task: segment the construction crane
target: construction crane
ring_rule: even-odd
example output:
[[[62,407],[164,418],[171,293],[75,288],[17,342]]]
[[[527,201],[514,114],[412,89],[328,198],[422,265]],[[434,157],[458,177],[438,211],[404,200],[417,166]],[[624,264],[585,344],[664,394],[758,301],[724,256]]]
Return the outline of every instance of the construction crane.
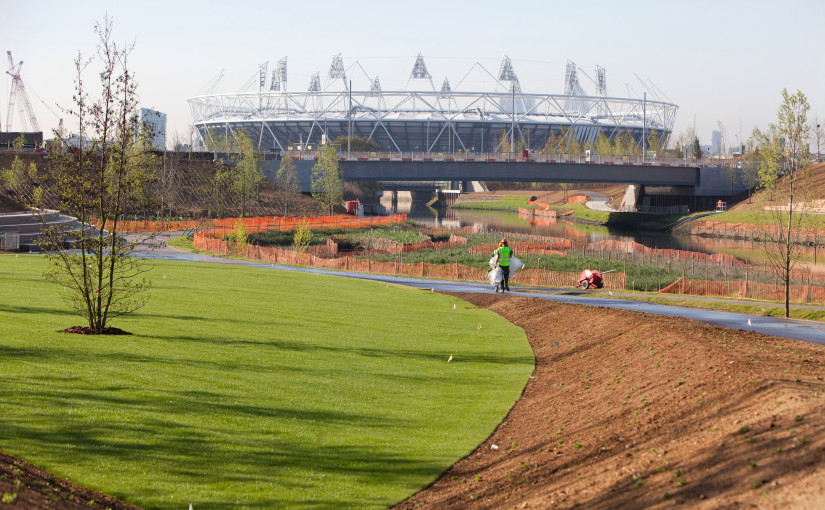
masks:
[[[37,132],[41,130],[34,114],[33,109],[21,77],[20,72],[23,62],[21,61],[15,66],[11,51],[7,51],[9,63],[9,70],[5,72],[12,77],[12,83],[7,114],[6,131],[10,131],[14,115],[15,103],[17,102],[23,128],[22,131],[27,132],[31,130]]]

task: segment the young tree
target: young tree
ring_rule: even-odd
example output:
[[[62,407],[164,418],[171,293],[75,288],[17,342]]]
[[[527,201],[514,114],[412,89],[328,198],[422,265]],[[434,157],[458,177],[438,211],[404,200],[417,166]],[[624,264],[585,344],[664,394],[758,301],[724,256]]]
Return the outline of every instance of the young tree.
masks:
[[[307,252],[312,239],[312,231],[309,225],[309,221],[306,218],[296,225],[293,237],[293,244],[296,251],[303,253]]]
[[[752,191],[759,183],[759,166],[760,164],[758,151],[754,151],[753,138],[750,139],[749,144],[750,148],[749,153],[742,156],[742,179],[743,183],[748,189],[748,203],[752,203]]]
[[[346,151],[348,147],[352,152],[367,152],[378,151],[380,147],[373,139],[354,135],[348,140],[346,134],[336,137],[332,144],[337,147],[342,151]]]
[[[692,154],[693,158],[697,159],[701,159],[703,155],[700,144],[698,136],[694,136],[694,137],[691,143],[692,145]]]
[[[807,119],[809,105],[806,96],[798,91],[792,95],[785,89],[782,93],[783,100],[777,115],[777,123],[770,126],[767,132],[760,134],[764,144],[758,149],[766,167],[776,171],[764,172],[765,178],[761,185],[770,190],[772,195],[781,198],[780,205],[763,208],[766,226],[763,230],[764,247],[769,266],[785,287],[785,317],[789,317],[789,308],[791,273],[801,254],[802,230],[808,222],[809,217],[804,211],[807,201],[811,199],[807,165],[811,158],[806,144],[809,130]],[[780,171],[783,175],[780,180],[773,176]]]
[[[655,129],[651,129],[648,133],[646,145],[648,151],[654,153],[659,157],[663,156],[664,152],[664,139],[662,135]]]
[[[0,185],[13,191],[15,195],[16,200],[21,201],[20,191],[22,191],[25,179],[25,163],[20,157],[19,152],[25,143],[25,137],[22,133],[13,140],[12,145],[16,153],[10,168],[0,171]]]
[[[615,147],[609,138],[605,134],[602,130],[598,134],[596,142],[596,151],[598,155],[605,156],[613,156],[617,155],[614,150]]]
[[[133,46],[120,47],[112,39],[112,20],[107,17],[94,28],[98,38],[97,57],[103,69],[97,74],[100,81],[100,97],[92,98],[87,90],[84,72],[92,60],[86,61],[79,55],[75,62],[76,73],[73,106],[66,110],[78,125],[81,144],[76,150],[55,154],[52,169],[54,191],[60,198],[62,211],[76,217],[85,226],[97,220],[100,230],[86,228],[71,233],[76,239],[72,249],[65,246],[67,233],[58,227],[46,227],[41,244],[49,264],[45,277],[65,289],[64,295],[75,312],[87,319],[89,332],[104,333],[111,318],[139,309],[147,298],[141,293],[149,288],[149,282],[142,276],[148,269],[145,260],[130,256],[136,247],[136,242],[125,242],[116,235],[119,218],[124,209],[138,164],[137,153],[131,149],[135,139],[135,116],[137,104],[136,84],[127,62]]]
[[[313,166],[312,179],[312,192],[313,197],[326,207],[330,215],[332,215],[334,207],[340,203],[343,197],[343,186],[340,167],[336,150],[333,146],[328,144],[322,147],[320,157],[317,163]]]
[[[279,168],[276,175],[276,180],[281,189],[280,193],[284,207],[284,216],[288,216],[288,208],[289,200],[291,195],[300,192],[300,184],[294,160],[288,155],[281,159]]]
[[[237,154],[235,158],[236,164],[236,170],[234,182],[235,186],[235,190],[241,197],[241,217],[246,217],[246,206],[247,200],[251,198],[253,190],[257,201],[259,187],[264,178],[262,171],[261,164],[263,160],[263,156],[254,143],[245,132],[239,132],[236,134],[237,142]]]
[[[141,212],[145,220],[160,204],[160,191],[156,185],[156,177],[162,165],[162,159],[154,153],[152,142],[152,130],[150,126],[136,126],[137,140],[126,148],[128,162],[131,168],[126,174],[128,183],[127,187],[129,203],[133,204],[135,212]]]

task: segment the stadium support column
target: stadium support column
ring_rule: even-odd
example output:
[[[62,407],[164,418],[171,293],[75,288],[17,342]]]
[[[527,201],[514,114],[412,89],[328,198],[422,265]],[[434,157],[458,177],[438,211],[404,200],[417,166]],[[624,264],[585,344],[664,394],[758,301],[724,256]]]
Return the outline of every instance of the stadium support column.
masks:
[[[348,92],[348,135],[347,139],[348,143],[347,148],[347,160],[350,156],[351,144],[351,122],[352,110],[351,87],[351,80],[349,81]]]

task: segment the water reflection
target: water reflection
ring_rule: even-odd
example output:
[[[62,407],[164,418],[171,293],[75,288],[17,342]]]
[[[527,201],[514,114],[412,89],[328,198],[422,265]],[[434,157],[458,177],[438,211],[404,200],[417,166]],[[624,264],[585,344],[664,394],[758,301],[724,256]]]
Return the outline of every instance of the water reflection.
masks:
[[[433,227],[455,228],[473,226],[485,231],[505,231],[563,238],[583,242],[594,242],[604,240],[616,240],[626,242],[636,242],[652,248],[672,249],[712,254],[725,253],[755,265],[763,265],[767,262],[764,250],[759,243],[748,240],[724,239],[646,231],[632,232],[617,230],[601,226],[581,224],[562,219],[534,218],[520,216],[516,213],[496,211],[489,211],[442,208],[436,210],[419,201],[404,204],[409,206],[408,218],[413,221]],[[821,247],[804,246],[799,262],[799,268],[810,268],[814,273],[825,274],[825,254]]]

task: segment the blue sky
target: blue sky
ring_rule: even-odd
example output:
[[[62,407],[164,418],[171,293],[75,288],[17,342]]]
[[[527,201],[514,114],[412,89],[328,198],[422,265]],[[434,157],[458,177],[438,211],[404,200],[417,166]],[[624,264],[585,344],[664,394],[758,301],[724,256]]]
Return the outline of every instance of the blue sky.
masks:
[[[138,79],[142,104],[168,114],[168,132],[186,139],[192,119],[186,102],[224,69],[223,91],[233,92],[257,72],[259,64],[288,56],[290,89],[305,90],[311,74],[320,71],[323,80],[333,55],[341,51],[346,66],[358,59],[371,75],[378,75],[384,89],[403,87],[418,53],[422,52],[437,85],[447,76],[454,84],[476,60],[495,73],[504,54],[510,57],[525,92],[562,93],[565,61],[572,60],[587,72],[599,64],[607,70],[608,94],[626,97],[635,75],[653,82],[673,102],[680,106],[674,133],[679,134],[695,122],[703,144],[721,121],[727,130],[730,144],[774,120],[782,89],[801,90],[809,99],[812,115],[825,121],[825,0],[752,1],[595,1],[583,2],[521,1],[438,1],[396,2],[363,0],[299,2],[265,1],[184,2],[166,1],[114,2],[87,0],[39,2],[36,7],[11,0],[0,0],[0,50],[12,50],[15,61],[24,60],[23,76],[43,131],[56,127],[60,113],[57,105],[70,106],[74,76],[73,61],[77,54],[92,55],[95,46],[94,23],[107,13],[113,18],[116,40],[136,43],[130,64]],[[0,85],[0,120],[5,128],[11,80],[4,72]]]

